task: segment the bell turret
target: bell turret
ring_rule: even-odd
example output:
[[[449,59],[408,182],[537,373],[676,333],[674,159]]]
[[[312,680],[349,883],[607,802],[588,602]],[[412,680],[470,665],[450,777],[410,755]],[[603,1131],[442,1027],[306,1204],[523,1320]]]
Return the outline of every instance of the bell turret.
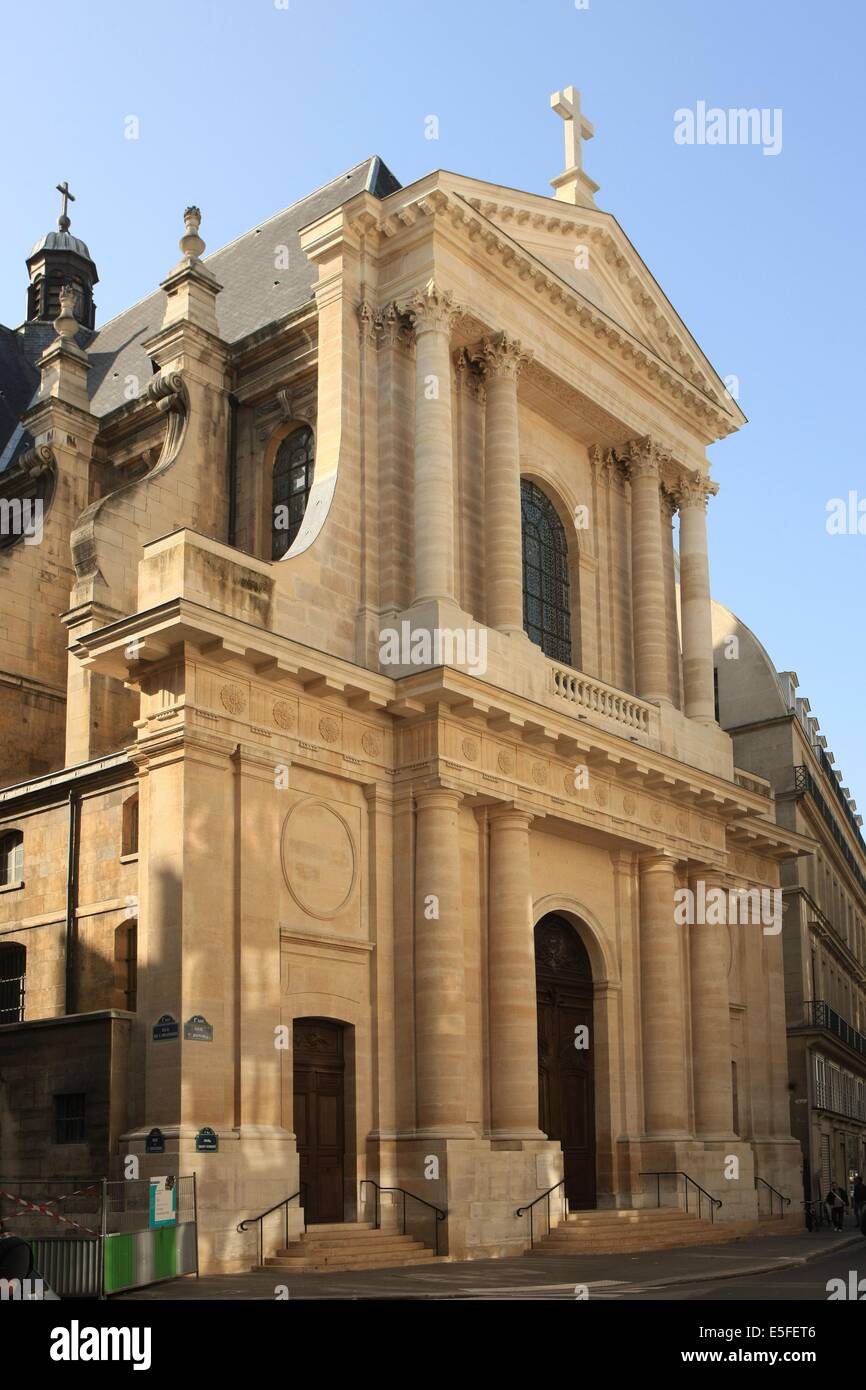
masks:
[[[27,320],[53,322],[61,312],[61,290],[70,285],[75,295],[74,316],[82,327],[93,330],[95,323],[95,307],[92,289],[98,281],[97,270],[85,243],[69,231],[68,203],[75,200],[65,181],[56,187],[62,196],[62,207],[58,222],[58,230],[49,232],[35,244],[26,262],[30,278],[27,305]]]

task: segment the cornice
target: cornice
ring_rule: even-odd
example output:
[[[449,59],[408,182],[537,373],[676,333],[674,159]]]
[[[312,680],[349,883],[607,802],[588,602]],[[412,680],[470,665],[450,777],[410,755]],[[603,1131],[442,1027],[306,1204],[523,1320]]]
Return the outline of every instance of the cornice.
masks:
[[[421,219],[446,219],[453,230],[464,235],[473,245],[473,255],[481,249],[556,305],[597,343],[601,341],[614,356],[691,413],[711,430],[713,438],[722,439],[740,425],[714,396],[709,380],[694,367],[693,360],[683,347],[676,356],[688,359],[688,374],[667,361],[600,310],[535,255],[486,218],[483,201],[477,199],[478,208],[458,194],[438,188],[429,191],[392,213],[383,209],[378,217],[367,208],[356,221],[359,230],[372,240],[388,241]],[[551,224],[570,233],[583,229],[592,230],[587,222],[550,213]],[[596,228],[596,235],[610,236]]]
[[[656,301],[626,255],[617,248],[610,226],[606,224],[610,214],[600,213],[605,223],[599,223],[597,211],[594,218],[587,217],[583,209],[575,208],[574,215],[564,215],[560,204],[555,212],[533,211],[509,201],[468,197],[465,201],[487,219],[497,218],[504,223],[513,222],[516,227],[530,227],[534,230],[561,235],[571,240],[576,239],[592,248],[602,257],[627,296],[647,321],[670,356],[672,362],[695,387],[712,395],[713,387],[708,375],[695,366],[693,355],[684,344],[681,336],[661,311]]]

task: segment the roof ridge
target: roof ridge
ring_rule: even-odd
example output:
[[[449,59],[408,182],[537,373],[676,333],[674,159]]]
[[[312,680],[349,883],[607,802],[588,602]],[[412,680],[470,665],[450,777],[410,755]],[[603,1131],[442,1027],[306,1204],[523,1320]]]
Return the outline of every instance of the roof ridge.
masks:
[[[203,262],[209,261],[239,242],[251,233],[266,226],[271,221],[283,216],[289,211],[302,203],[311,199],[342,180],[346,180],[360,168],[374,160],[378,156],[369,156],[359,162],[311,192],[300,197],[260,222],[250,227],[219,248],[203,258]]]

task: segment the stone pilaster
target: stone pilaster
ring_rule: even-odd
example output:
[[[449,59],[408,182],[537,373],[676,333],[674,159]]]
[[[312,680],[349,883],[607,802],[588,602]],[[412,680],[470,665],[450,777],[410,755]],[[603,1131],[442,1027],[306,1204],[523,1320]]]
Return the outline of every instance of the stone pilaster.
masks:
[[[668,654],[664,573],[661,532],[659,457],[651,439],[638,440],[630,446],[632,583],[633,597],[633,629],[636,694],[646,700],[665,700],[669,698]]]
[[[459,838],[460,793],[444,787],[417,794],[416,805],[415,880],[415,1018],[417,1123],[418,1131],[437,1137],[471,1136],[473,1132],[465,1121],[465,1070],[466,1036],[463,930]]]
[[[274,779],[274,759],[270,751],[239,745],[234,753],[236,818],[244,833],[244,849],[237,862],[237,922],[235,943],[239,1000],[238,1033],[238,1121],[242,1135],[246,1130],[270,1138],[269,1130],[282,1141],[287,1137],[281,1126],[281,1051],[275,1046],[275,1030],[280,1021],[281,950],[279,925],[275,908],[278,898],[278,858],[273,849],[279,842],[279,802]]]
[[[518,421],[517,382],[520,369],[529,356],[515,340],[502,333],[483,343],[481,351],[486,387],[485,456],[485,488],[484,492],[487,624],[506,633],[523,633],[522,557],[519,432]]]
[[[727,922],[696,922],[689,927],[694,1115],[696,1136],[700,1139],[731,1138],[733,1131],[733,1112],[731,1067],[732,1055],[728,989],[729,933]],[[699,901],[698,884],[703,881],[707,894],[714,887],[727,892],[723,877],[696,869],[689,877],[689,886],[694,895],[694,901]]]
[[[430,600],[455,600],[454,533],[455,524],[450,341],[451,326],[459,311],[451,296],[432,282],[415,292],[406,308],[414,329],[416,343],[414,536],[415,540],[415,604]]]
[[[712,624],[706,522],[706,506],[708,497],[715,489],[713,484],[697,473],[683,478],[678,490],[678,501],[680,512],[680,572],[684,700],[685,715],[703,723],[715,723]]]
[[[675,859],[663,853],[644,855],[640,859],[640,939],[645,1128],[647,1135],[654,1138],[681,1138],[688,1136],[688,1090],[686,1065],[685,998],[680,929],[674,921]]]
[[[488,949],[491,1128],[492,1138],[544,1138],[538,1126],[537,1017],[529,844],[530,814],[511,805],[490,810],[489,931]]]

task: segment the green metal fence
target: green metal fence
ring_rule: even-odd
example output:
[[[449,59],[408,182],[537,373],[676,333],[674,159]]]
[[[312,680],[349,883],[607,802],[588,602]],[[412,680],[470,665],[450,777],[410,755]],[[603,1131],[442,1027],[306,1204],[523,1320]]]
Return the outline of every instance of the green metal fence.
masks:
[[[198,1274],[196,1174],[163,1180],[145,1178],[111,1181],[103,1179],[57,1180],[0,1179],[0,1227],[30,1242],[37,1271],[62,1298],[96,1298],[189,1274]],[[160,1184],[155,1197],[154,1184]]]

